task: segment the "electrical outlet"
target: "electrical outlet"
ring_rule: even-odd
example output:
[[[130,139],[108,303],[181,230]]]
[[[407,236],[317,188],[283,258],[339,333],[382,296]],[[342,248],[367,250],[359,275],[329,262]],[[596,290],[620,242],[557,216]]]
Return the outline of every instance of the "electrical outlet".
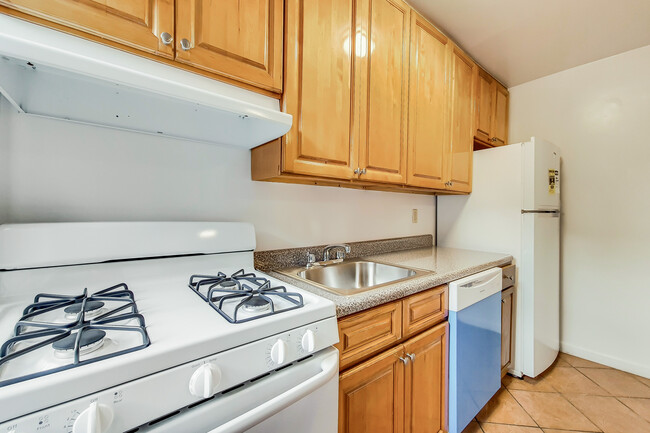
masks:
[[[418,209],[412,209],[412,223],[417,223],[418,221]]]

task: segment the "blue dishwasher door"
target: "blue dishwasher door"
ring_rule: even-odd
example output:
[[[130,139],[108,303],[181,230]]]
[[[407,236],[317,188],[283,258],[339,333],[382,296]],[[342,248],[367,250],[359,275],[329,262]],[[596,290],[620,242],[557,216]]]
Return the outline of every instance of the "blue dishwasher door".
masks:
[[[463,430],[500,388],[501,334],[501,292],[488,297],[462,310],[449,312],[450,333],[449,428],[449,433],[461,433]]]

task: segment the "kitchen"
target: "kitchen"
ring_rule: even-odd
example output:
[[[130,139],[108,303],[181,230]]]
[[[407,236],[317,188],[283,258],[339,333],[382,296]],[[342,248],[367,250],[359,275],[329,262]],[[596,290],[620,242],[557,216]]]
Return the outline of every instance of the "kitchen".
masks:
[[[535,63],[540,70],[518,70],[500,56],[525,54],[527,46],[560,51],[568,48],[562,38],[540,43],[539,28],[523,35],[506,34],[505,42],[521,39],[518,46],[493,44],[481,51],[481,33],[469,29],[468,9],[452,9],[449,1],[425,8],[425,2],[413,2],[412,6],[464,48],[466,52],[509,87],[508,143],[526,142],[532,135],[551,141],[562,150],[562,210],[561,351],[607,366],[646,378],[650,376],[647,332],[650,327],[647,316],[648,292],[640,271],[647,262],[648,229],[643,216],[647,214],[648,149],[641,145],[641,135],[648,116],[648,9],[631,2],[612,7],[601,2],[573,33],[556,36],[606,38],[580,41],[564,63],[548,54],[556,64]],[[232,221],[252,223],[255,230],[255,252],[436,234],[437,215],[445,205],[430,195],[378,190],[251,181],[251,153],[247,148],[127,131],[20,113],[4,96],[0,105],[0,222],[13,224],[32,223],[119,221]],[[518,16],[575,19],[579,10],[558,3],[539,5],[539,14],[503,1],[502,18],[516,24]],[[628,419],[643,421],[643,395],[605,391],[603,405],[610,403]],[[265,94],[243,91],[237,86],[218,86],[229,96],[268,107],[277,96],[266,83]],[[486,416],[477,420],[484,431],[504,431],[507,420]],[[521,431],[562,430],[561,425],[536,423],[534,415]],[[584,414],[595,427],[583,431],[613,431],[624,427],[604,424]],[[98,37],[87,32],[76,31],[94,42],[68,36],[60,40],[87,42],[99,50]],[[469,248],[511,255],[495,242],[491,247]],[[619,38],[592,30],[606,23]],[[352,51],[362,59],[366,58],[341,44],[338,55],[349,58]],[[340,114],[328,128],[341,134]],[[530,66],[529,57],[515,57],[513,63]],[[612,309],[626,311],[615,320],[602,320],[612,316]],[[312,107],[317,110],[327,95],[319,94]],[[285,15],[285,32],[293,29],[290,15]],[[285,93],[290,91],[289,72],[285,66]],[[50,26],[74,33],[70,28],[59,23]],[[294,2],[285,2],[285,12],[290,12]],[[349,163],[349,172],[364,165]],[[34,35],[36,26],[22,28]],[[400,120],[405,132],[409,118]],[[615,8],[616,21],[607,14]],[[615,146],[623,152],[605,152]]]

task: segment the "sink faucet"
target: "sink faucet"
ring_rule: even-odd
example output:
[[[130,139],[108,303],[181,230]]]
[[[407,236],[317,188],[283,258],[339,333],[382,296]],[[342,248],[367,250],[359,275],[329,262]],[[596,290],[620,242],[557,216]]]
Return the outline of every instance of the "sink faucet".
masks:
[[[336,256],[337,259],[344,259],[346,253],[350,253],[351,250],[349,244],[332,244],[334,245],[329,245],[324,248],[323,253],[323,261],[327,261],[330,260],[330,251],[337,249],[342,249],[345,251],[337,251]]]

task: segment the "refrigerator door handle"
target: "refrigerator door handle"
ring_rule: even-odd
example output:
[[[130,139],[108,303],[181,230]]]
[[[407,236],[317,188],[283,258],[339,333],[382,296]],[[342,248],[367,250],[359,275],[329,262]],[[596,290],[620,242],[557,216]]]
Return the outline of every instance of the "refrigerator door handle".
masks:
[[[560,212],[559,210],[528,210],[522,209],[521,212],[523,214],[536,214],[534,213],[543,214],[553,214],[559,216]]]

